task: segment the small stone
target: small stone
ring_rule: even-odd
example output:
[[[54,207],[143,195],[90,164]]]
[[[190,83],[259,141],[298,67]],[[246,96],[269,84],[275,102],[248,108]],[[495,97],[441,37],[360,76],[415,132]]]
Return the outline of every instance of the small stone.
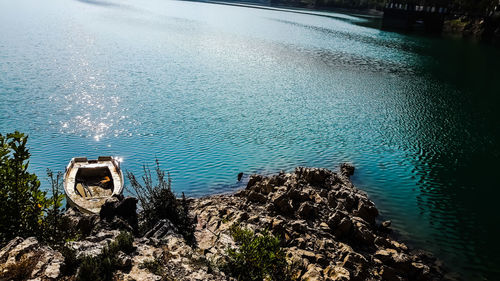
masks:
[[[389,228],[390,227],[392,222],[390,221],[392,220],[387,220],[381,223],[382,227],[387,228]]]
[[[352,222],[351,221],[348,217],[344,217],[340,222],[336,228],[334,229],[334,233],[336,237],[340,238],[345,236],[348,235],[351,230],[352,226]]]
[[[367,222],[371,224],[375,224],[375,218],[376,218],[378,214],[378,210],[373,205],[366,202],[360,201],[357,209],[355,212],[355,214],[363,219]]]
[[[374,242],[374,236],[370,229],[364,224],[358,221],[356,221],[353,228],[354,232],[354,236],[357,240],[358,241],[366,245],[372,245]]]
[[[306,201],[301,204],[297,212],[297,214],[301,217],[305,219],[309,219],[315,216],[316,211],[316,207],[310,202]]]
[[[305,220],[296,220],[291,223],[291,226],[293,230],[298,232],[300,233],[304,233],[307,229],[307,224]]]
[[[400,277],[396,275],[398,274],[396,272],[393,268],[384,265],[379,273],[379,274],[383,279],[385,281],[397,281],[404,280]]]
[[[247,212],[243,211],[243,212],[238,213],[235,218],[235,221],[238,222],[243,222],[249,219],[249,216]]]
[[[417,263],[413,262],[414,263],[411,263],[413,273],[416,275],[420,277],[420,279],[428,279],[429,273],[430,275],[430,270],[429,266],[425,265],[421,263]]]
[[[247,185],[246,189],[250,189],[252,187],[258,182],[262,181],[263,177],[259,175],[251,175],[247,184]]]
[[[170,220],[166,219],[162,219],[150,230],[143,237],[150,238],[160,239],[170,234],[173,234],[178,233],[178,229],[175,226]]]
[[[340,171],[342,175],[342,176],[349,177],[354,174],[355,168],[352,164],[348,163],[342,163],[340,167]]]
[[[328,280],[337,281],[348,281],[350,280],[350,276],[349,271],[345,268],[339,266],[335,266],[329,265],[331,266],[326,267],[323,271],[324,276],[328,278]]]
[[[316,254],[315,257],[316,263],[317,263],[323,266],[327,265],[329,262],[323,254]]]
[[[323,280],[322,276],[321,275],[321,268],[317,267],[312,264],[310,264],[306,273],[302,276],[301,280],[308,281],[316,281]]]
[[[397,251],[393,249],[387,248],[389,249],[384,249],[378,250],[375,252],[374,257],[380,260],[385,264],[392,262],[392,256],[398,253],[397,252]]]
[[[306,244],[306,242],[304,238],[300,237],[296,239],[295,240],[296,244],[298,248],[303,249],[305,248]]]
[[[116,265],[120,268],[123,269],[127,269],[131,267],[132,263],[132,259],[124,253],[121,251],[119,251],[116,256],[118,264]]]
[[[323,222],[321,223],[320,223],[319,227],[322,231],[329,232],[330,230],[330,228],[327,223]]]
[[[280,219],[278,219],[274,218],[272,222],[272,228],[273,232],[278,233],[283,233],[285,229],[284,226],[284,221]]]
[[[285,193],[276,195],[271,199],[274,206],[274,208],[277,212],[282,214],[286,216],[289,216],[293,214],[293,206],[292,206],[290,201]]]
[[[314,252],[306,250],[298,250],[298,252],[302,258],[305,258],[311,262],[315,262],[316,260],[316,254]]]
[[[264,195],[260,193],[254,191],[250,191],[247,196],[248,200],[252,202],[263,203],[265,203],[267,201],[267,197]]]

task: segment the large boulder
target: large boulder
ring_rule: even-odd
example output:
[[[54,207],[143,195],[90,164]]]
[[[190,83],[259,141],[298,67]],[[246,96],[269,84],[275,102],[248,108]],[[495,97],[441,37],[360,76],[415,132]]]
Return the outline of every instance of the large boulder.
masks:
[[[102,206],[99,214],[101,219],[111,223],[116,218],[120,219],[128,223],[128,224],[135,232],[138,228],[137,205],[138,201],[137,198],[133,197],[114,196],[106,200],[106,201]]]
[[[64,257],[58,252],[47,246],[39,244],[36,238],[30,237],[25,239],[16,237],[0,250],[0,280],[58,280],[61,275],[61,270],[64,265]]]
[[[326,169],[314,168],[298,167],[295,169],[295,173],[299,179],[301,179],[305,181],[309,184],[313,186],[324,186],[329,178],[333,176],[332,172]]]

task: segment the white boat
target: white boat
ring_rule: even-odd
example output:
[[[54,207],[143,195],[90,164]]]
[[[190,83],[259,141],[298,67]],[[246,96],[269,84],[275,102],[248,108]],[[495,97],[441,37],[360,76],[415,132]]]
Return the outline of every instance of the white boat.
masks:
[[[96,160],[89,160],[85,157],[78,157],[72,158],[67,167],[64,176],[64,189],[66,194],[67,202],[70,206],[74,207],[85,213],[94,214],[98,214],[102,206],[108,198],[114,195],[118,195],[122,193],[124,184],[123,175],[120,168],[120,163],[117,159],[110,156],[101,156]]]

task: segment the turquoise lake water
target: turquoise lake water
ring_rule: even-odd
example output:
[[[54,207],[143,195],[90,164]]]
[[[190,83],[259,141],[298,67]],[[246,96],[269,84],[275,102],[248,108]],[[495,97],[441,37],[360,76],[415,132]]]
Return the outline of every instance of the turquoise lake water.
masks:
[[[28,133],[32,156],[30,170],[44,176],[46,168],[61,172],[72,156],[116,155],[124,158],[122,168],[141,175],[143,164],[153,165],[155,156],[171,174],[175,191],[195,196],[232,191],[242,186],[235,181],[238,173],[274,173],[301,165],[336,169],[341,162],[351,162],[357,167],[353,181],[375,201],[384,219],[391,219],[400,238],[415,246],[432,251],[452,268],[472,280],[495,279],[500,273],[498,200],[500,193],[500,113],[499,83],[500,51],[490,46],[457,40],[406,35],[376,29],[371,19],[333,13],[323,16],[192,2],[123,0],[119,1],[82,0],[76,1],[0,1],[0,133],[16,130]]]

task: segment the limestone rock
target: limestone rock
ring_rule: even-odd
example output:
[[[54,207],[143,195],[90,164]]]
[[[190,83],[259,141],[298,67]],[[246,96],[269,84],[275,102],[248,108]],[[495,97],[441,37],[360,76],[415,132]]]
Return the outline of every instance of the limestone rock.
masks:
[[[249,201],[254,202],[261,203],[265,203],[267,200],[266,196],[261,193],[256,192],[254,191],[250,191],[247,197]]]
[[[112,221],[116,217],[121,219],[125,221],[129,224],[132,229],[136,230],[138,227],[137,209],[136,205],[138,201],[135,197],[129,197],[123,198],[123,196],[114,196],[106,200],[106,201],[102,206],[99,214],[101,219],[108,221]]]
[[[0,252],[0,258],[2,262],[0,265],[0,274],[3,278],[10,279],[9,276],[15,276],[15,272],[19,270],[19,267],[30,276],[31,279],[46,280],[57,280],[61,275],[61,269],[64,263],[64,259],[61,253],[58,252],[47,246],[40,245],[34,236],[25,239],[18,237],[10,241]]]
[[[316,213],[316,209],[313,203],[306,201],[308,202],[303,202],[300,206],[297,212],[298,216],[302,217],[300,218],[308,219],[314,217]]]
[[[348,281],[350,280],[350,276],[349,272],[346,268],[338,266],[329,266],[324,269],[323,273],[325,277],[327,280],[336,281]]]
[[[154,227],[144,234],[144,237],[160,239],[170,234],[178,233],[177,229],[170,220],[166,219],[161,219]]]
[[[308,281],[319,281],[324,280],[321,273],[322,271],[322,269],[311,264],[312,265],[309,265],[308,269],[305,274],[301,277],[301,280]]]

